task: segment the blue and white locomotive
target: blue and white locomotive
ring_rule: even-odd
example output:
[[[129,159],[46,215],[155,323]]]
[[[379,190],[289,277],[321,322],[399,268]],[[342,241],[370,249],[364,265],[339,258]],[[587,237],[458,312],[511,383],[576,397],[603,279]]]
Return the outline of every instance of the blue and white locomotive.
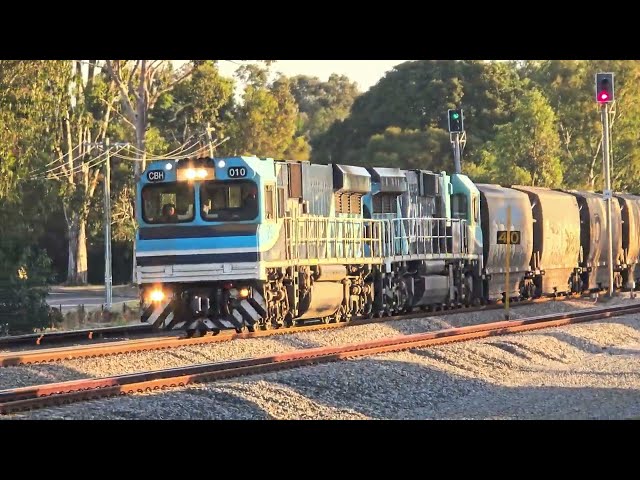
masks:
[[[162,329],[183,328],[190,334],[231,329],[238,331],[295,326],[306,321],[341,322],[362,315],[389,315],[417,308],[450,307],[505,299],[551,295],[603,288],[608,282],[602,196],[587,192],[560,191],[531,187],[474,184],[465,174],[325,164],[251,157],[157,161],[150,164],[138,182],[136,197],[138,229],[136,240],[136,274],[143,306],[142,320]],[[634,268],[640,259],[640,198],[619,194],[614,202],[614,283],[633,286],[640,272]],[[506,245],[506,231],[512,240]]]
[[[479,192],[466,176],[422,171],[317,164],[252,157],[157,161],[150,164],[138,183],[136,212],[139,225],[136,241],[137,280],[141,288],[142,320],[161,328],[183,328],[191,333],[229,329],[237,330],[291,326],[307,320],[346,321],[355,316],[390,314],[421,306],[472,302],[482,266],[482,233],[479,226]]]

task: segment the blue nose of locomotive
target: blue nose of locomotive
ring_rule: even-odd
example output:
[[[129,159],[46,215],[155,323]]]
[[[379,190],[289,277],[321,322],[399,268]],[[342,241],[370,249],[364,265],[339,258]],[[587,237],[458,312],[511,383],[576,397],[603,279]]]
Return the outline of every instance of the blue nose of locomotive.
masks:
[[[152,162],[138,183],[136,215],[139,225],[136,240],[137,282],[141,284],[230,280],[256,274],[261,244],[268,244],[272,233],[268,226],[260,229],[269,210],[265,211],[265,201],[273,206],[273,199],[264,196],[273,194],[273,189],[264,184],[273,178],[273,169],[263,160],[251,157],[234,157],[219,159],[206,158],[176,161],[172,160]]]

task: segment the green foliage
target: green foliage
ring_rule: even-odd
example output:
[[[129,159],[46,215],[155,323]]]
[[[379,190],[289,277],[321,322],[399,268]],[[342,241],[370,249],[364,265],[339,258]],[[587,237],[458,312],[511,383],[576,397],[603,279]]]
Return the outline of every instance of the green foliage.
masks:
[[[263,157],[282,158],[289,147],[294,141],[294,135],[296,131],[296,121],[298,110],[295,100],[290,91],[290,81],[285,77],[281,77],[269,86],[263,86],[259,83],[248,85],[243,96],[243,103],[237,110],[229,148],[234,154],[245,155],[254,155]],[[300,150],[300,145],[294,145],[294,149]]]
[[[168,151],[170,147],[170,143],[163,137],[160,129],[155,127],[150,127],[146,132],[145,140],[145,144],[146,150],[148,154],[157,155],[162,155]]]
[[[414,61],[400,64],[390,71],[373,87],[354,101],[350,116],[343,121],[334,123],[325,134],[312,140],[312,159],[319,161],[344,161],[366,147],[373,135],[382,134],[388,127],[395,126],[410,131],[434,129],[447,130],[447,110],[456,106],[465,110],[465,126],[470,131],[465,154],[470,161],[477,161],[475,151],[486,141],[492,139],[495,126],[508,122],[513,114],[511,107],[522,91],[523,87],[515,64],[507,63],[500,64],[478,61]],[[449,138],[441,135],[441,142],[431,154],[436,154],[450,149]],[[424,165],[423,168],[437,168],[441,161],[433,165]],[[400,167],[404,164],[389,165]]]
[[[55,192],[52,186],[41,181],[27,181],[31,176],[45,169],[45,164],[50,161],[53,154],[51,144],[56,132],[52,127],[58,117],[58,102],[62,92],[56,79],[65,73],[65,62],[53,61],[0,61],[0,330],[16,333],[28,332],[49,325],[49,312],[45,302],[47,285],[50,278],[50,260],[36,245],[38,238],[43,232],[43,220],[50,213],[55,202]]]
[[[561,160],[566,167],[565,183],[578,188],[600,189],[602,180],[602,136],[601,109],[595,100],[595,73],[609,71],[615,72],[616,103],[610,118],[613,166],[612,181],[615,190],[640,191],[640,153],[638,146],[640,131],[640,91],[637,86],[640,78],[640,62],[627,60],[621,61],[555,61],[527,62],[522,72],[544,91],[557,115],[557,127],[562,147]]]
[[[561,143],[561,160],[563,164],[571,167],[566,169],[567,174],[565,179],[568,184],[582,188],[591,188],[599,172],[599,157],[601,153],[602,130],[598,106],[595,101],[594,78],[596,72],[591,72],[592,66],[589,61],[546,61],[542,62],[527,62],[523,68],[523,73],[544,92],[557,115],[557,130]]]
[[[166,147],[176,148],[197,136],[203,134],[209,125],[215,129],[215,134],[219,139],[223,138],[228,127],[223,120],[233,106],[233,95],[234,83],[232,79],[221,76],[216,65],[213,61],[201,61],[190,79],[176,85],[172,91],[166,93],[161,96],[152,113],[151,122],[158,128],[158,132],[171,144]],[[147,144],[150,139],[147,132]]]
[[[514,107],[515,119],[509,123],[498,127],[495,140],[487,143],[483,155],[483,164],[490,173],[495,182],[506,184],[519,184],[550,187],[561,187],[563,175],[562,165],[560,161],[560,143],[556,128],[556,115],[540,91],[534,89],[526,92]]]
[[[345,119],[348,115],[355,99],[359,94],[357,84],[343,75],[332,74],[326,83],[317,78],[303,75],[295,76],[290,79],[291,90],[299,109],[299,115],[297,129],[297,134],[302,135],[308,140],[326,132],[335,121]]]
[[[447,169],[451,155],[450,151],[440,149],[448,138],[448,133],[441,129],[429,127],[425,130],[402,129],[398,127],[389,127],[381,134],[375,134],[369,140],[365,148],[358,151],[352,151],[347,159],[347,163],[371,166],[381,166],[385,167],[398,166],[405,168],[419,168],[424,169],[429,168],[438,171]]]
[[[284,152],[283,157],[290,160],[308,160],[310,156],[310,147],[303,136],[299,136],[294,138],[294,139],[288,147],[286,151]]]
[[[55,80],[64,70],[64,62],[54,61],[14,61],[0,60],[0,198],[18,199],[24,185],[21,180],[40,171],[52,156],[51,142],[55,135],[51,125],[57,118],[58,107],[57,102],[61,93],[60,86]]]
[[[41,217],[46,213],[32,191],[28,191],[14,199],[0,198],[0,332],[11,333],[25,333],[37,328],[43,328],[51,323],[50,313],[46,304],[47,286],[51,278],[51,262],[45,253],[35,246],[34,241],[42,232],[42,226],[33,220]]]
[[[269,72],[270,62],[266,62],[264,67],[257,64],[248,64],[240,66],[236,71],[235,74],[241,81],[249,86],[256,88],[263,88],[267,86],[269,78]]]
[[[0,332],[7,334],[31,333],[35,329],[42,329],[61,319],[53,314],[46,303],[46,298],[48,291],[47,284],[51,276],[50,260],[43,252],[17,246],[11,247],[5,241],[0,247]]]
[[[134,211],[135,190],[133,187],[125,186],[118,191],[118,195],[113,204],[112,219],[112,239],[115,241],[125,241],[132,242],[135,237],[136,225]]]

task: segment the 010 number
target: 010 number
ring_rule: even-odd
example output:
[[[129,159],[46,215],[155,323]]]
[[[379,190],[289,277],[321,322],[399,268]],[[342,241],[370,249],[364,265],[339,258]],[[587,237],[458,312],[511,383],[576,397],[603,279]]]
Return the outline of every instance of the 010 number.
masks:
[[[229,178],[243,178],[247,176],[247,169],[244,167],[231,167],[227,169],[227,174]]]

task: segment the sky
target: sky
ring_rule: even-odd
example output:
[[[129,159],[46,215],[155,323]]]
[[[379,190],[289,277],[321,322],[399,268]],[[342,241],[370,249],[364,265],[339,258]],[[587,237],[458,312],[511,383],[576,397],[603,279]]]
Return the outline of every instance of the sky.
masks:
[[[300,74],[319,77],[321,81],[326,81],[332,73],[344,74],[353,81],[357,82],[360,91],[365,92],[382,78],[387,71],[407,60],[277,60],[271,67],[272,72],[281,72],[289,77]],[[220,60],[219,65],[221,73],[230,77],[242,62],[237,60]]]

